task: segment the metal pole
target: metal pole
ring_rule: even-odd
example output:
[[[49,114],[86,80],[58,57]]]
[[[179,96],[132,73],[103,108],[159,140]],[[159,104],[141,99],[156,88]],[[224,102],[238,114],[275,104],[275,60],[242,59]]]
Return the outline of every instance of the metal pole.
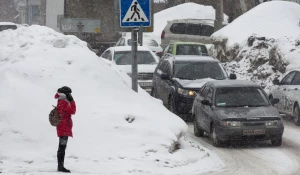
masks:
[[[138,43],[141,45],[139,46],[143,46],[143,26],[141,26],[139,27],[138,38]]]
[[[78,37],[82,40],[83,39],[83,35],[82,34],[84,25],[83,25],[81,21],[80,22],[79,21],[77,25],[78,29]]]
[[[215,32],[221,29],[222,28],[222,24],[224,20],[223,5],[223,0],[217,0],[216,3],[216,10],[215,8],[216,15],[215,19],[214,28]]]
[[[138,29],[133,29],[131,33],[132,45],[131,43],[132,55],[132,72],[131,76],[132,80],[132,89],[136,92],[138,92],[138,73],[137,56],[137,35]]]
[[[29,2],[28,1],[30,0],[26,0],[26,11],[25,15],[26,13],[25,20],[25,24],[28,24],[29,26],[29,5],[28,4]]]

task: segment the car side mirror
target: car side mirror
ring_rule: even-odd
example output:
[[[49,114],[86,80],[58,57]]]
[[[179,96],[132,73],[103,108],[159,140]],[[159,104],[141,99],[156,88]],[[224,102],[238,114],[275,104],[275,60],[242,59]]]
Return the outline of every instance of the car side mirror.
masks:
[[[273,82],[274,85],[280,85],[280,83],[279,79],[274,79]]]
[[[229,77],[230,80],[236,80],[237,78],[236,74],[231,73]]]
[[[271,99],[271,104],[274,105],[279,103],[281,101],[279,99],[275,98],[273,99]]]
[[[162,58],[163,54],[163,52],[156,52],[156,55],[160,58]]]
[[[170,75],[166,74],[167,73],[162,73],[160,77],[161,77],[162,80],[170,80]]]
[[[203,100],[202,99],[201,104],[207,106],[211,106],[211,102],[210,104],[209,100]]]

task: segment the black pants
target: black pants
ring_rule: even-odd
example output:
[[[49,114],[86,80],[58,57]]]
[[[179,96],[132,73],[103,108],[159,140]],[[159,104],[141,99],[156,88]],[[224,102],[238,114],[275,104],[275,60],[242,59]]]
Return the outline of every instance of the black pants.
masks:
[[[68,140],[68,136],[61,136],[63,137],[59,137],[59,144],[57,154],[58,167],[64,167],[65,149],[66,150]]]

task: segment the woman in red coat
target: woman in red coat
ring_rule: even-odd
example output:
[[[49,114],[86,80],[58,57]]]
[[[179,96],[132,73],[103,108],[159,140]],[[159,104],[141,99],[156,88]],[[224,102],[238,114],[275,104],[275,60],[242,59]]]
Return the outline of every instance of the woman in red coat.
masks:
[[[72,91],[69,87],[65,86],[63,87],[58,89],[57,94],[56,92],[55,98],[58,99],[57,106],[58,111],[60,115],[62,118],[60,123],[57,127],[57,134],[59,138],[59,145],[57,153],[58,169],[56,169],[60,172],[63,172],[70,173],[70,170],[66,169],[64,166],[65,151],[67,146],[68,138],[69,137],[73,137],[72,130],[73,123],[72,122],[72,115],[74,115],[76,111],[76,105],[74,100],[71,94],[73,92]]]

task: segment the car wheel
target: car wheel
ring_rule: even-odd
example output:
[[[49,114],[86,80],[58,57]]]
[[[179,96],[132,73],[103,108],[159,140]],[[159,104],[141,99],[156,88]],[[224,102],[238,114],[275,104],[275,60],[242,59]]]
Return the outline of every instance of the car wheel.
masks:
[[[281,146],[282,142],[282,138],[277,139],[279,138],[275,139],[271,139],[271,142],[272,146]]]
[[[194,135],[198,137],[203,137],[204,135],[204,131],[198,127],[198,125],[195,119],[194,118],[194,123],[193,121],[194,127]]]
[[[295,124],[298,126],[300,125],[300,121],[299,117],[300,113],[299,105],[297,104],[294,109],[293,115]]]
[[[211,132],[211,136],[213,143],[213,144],[215,147],[219,147],[221,144],[218,138],[218,134],[217,136],[215,126],[213,123],[211,130],[213,130]]]

